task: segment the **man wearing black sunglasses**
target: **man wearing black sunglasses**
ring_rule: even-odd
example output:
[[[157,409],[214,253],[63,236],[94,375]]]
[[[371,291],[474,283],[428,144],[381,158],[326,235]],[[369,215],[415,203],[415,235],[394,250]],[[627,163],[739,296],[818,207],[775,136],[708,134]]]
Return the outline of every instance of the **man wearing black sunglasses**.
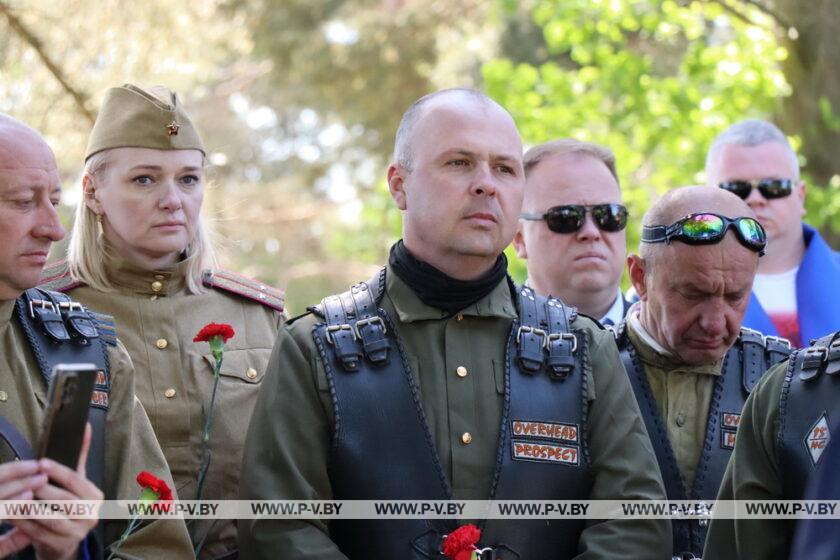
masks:
[[[763,372],[790,352],[788,344],[741,327],[758,261],[766,246],[765,234],[750,208],[736,196],[715,188],[698,186],[672,190],[655,202],[645,215],[640,252],[628,258],[629,275],[642,301],[630,308],[625,322],[616,331],[618,346],[648,430],[670,500],[715,499],[734,443],[744,401]],[[702,558],[707,521],[674,520],[673,525],[673,553],[676,558],[687,552]]]
[[[560,139],[533,147],[524,156],[526,180],[522,214],[514,242],[518,255],[527,260],[528,279],[527,284],[539,293],[552,295],[605,324],[614,325],[620,323],[630,305],[619,290],[626,252],[625,228],[628,216],[626,208],[621,204],[621,195],[613,152],[605,147],[572,139]]]
[[[706,172],[708,185],[730,191],[746,201],[766,230],[768,238],[767,255],[761,260],[744,322],[745,326],[773,335],[779,335],[789,339],[796,347],[840,327],[840,300],[820,296],[840,283],[840,256],[830,248],[816,230],[802,223],[804,212],[805,184],[800,178],[798,159],[784,134],[773,124],[758,120],[747,120],[732,126],[714,140],[707,157]]]

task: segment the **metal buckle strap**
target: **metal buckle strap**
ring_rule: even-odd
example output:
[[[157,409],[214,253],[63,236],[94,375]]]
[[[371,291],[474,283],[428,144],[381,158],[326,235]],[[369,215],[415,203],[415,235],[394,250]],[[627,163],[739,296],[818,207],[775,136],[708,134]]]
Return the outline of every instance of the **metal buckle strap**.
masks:
[[[825,361],[827,356],[827,348],[823,346],[812,346],[800,351],[797,357],[800,363],[799,372],[800,379],[804,381],[810,380],[818,375],[820,368]]]
[[[518,348],[518,360],[522,371],[527,374],[533,374],[541,370],[544,362],[544,351],[547,332],[541,328],[540,306],[537,305],[535,294],[532,289],[523,285],[518,292],[520,321],[520,325],[516,335],[516,341]]]
[[[67,295],[60,293],[56,293],[52,295],[57,301],[57,307],[60,314],[70,335],[86,344],[89,339],[97,338],[99,335],[95,321],[88,311],[78,302],[72,301]]]
[[[56,342],[62,342],[69,341],[71,338],[65,326],[63,319],[56,306],[49,294],[40,290],[34,288],[25,291],[24,296],[28,302],[28,307],[30,315],[49,337]]]
[[[549,298],[546,304],[546,310],[551,332],[545,340],[545,346],[548,353],[547,364],[550,378],[558,380],[564,380],[573,372],[575,364],[574,353],[577,349],[577,339],[575,335],[569,332],[569,323],[565,307],[562,302],[554,298]]]
[[[769,365],[774,365],[782,361],[788,357],[793,350],[790,343],[787,339],[771,335],[764,336],[764,344],[767,352]]]
[[[744,389],[747,393],[751,393],[764,371],[764,363],[765,341],[763,335],[758,331],[747,328],[741,328],[740,338],[742,350],[742,381]]]
[[[387,330],[384,323],[378,314],[378,310],[369,287],[366,283],[359,283],[351,288],[350,292],[355,310],[357,319],[354,325],[354,329],[357,339],[361,341],[364,354],[372,363],[380,365],[387,364],[389,357],[390,343],[386,336]]]
[[[328,342],[335,347],[336,356],[346,372],[353,372],[358,371],[362,354],[357,343],[356,332],[348,321],[344,306],[340,298],[336,296],[330,296],[321,301],[327,323],[325,336]]]

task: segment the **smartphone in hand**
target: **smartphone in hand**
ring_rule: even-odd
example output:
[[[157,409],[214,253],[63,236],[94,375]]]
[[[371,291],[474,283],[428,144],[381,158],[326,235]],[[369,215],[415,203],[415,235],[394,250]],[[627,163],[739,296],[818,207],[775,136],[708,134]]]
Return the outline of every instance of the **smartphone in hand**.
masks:
[[[47,400],[47,406],[44,417],[38,451],[39,458],[49,458],[74,470],[77,468],[92,396],[98,371],[98,367],[93,364],[77,363],[79,364],[58,364],[53,369]]]

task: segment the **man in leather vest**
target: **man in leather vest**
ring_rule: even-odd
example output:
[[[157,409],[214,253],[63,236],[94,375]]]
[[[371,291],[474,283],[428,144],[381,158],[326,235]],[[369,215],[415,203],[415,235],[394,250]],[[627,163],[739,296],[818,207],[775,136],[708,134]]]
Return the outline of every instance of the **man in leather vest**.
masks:
[[[837,443],[840,387],[840,332],[828,335],[793,353],[788,360],[769,369],[745,404],[738,441],[724,476],[718,497],[722,500],[794,500],[813,499],[830,500],[838,498],[836,484],[825,483],[837,479],[836,449]],[[793,558],[836,558],[828,551],[838,548],[813,539],[817,533],[824,539],[837,539],[836,520],[809,520],[794,555],[790,555],[796,526],[796,519],[772,519],[716,519],[712,521],[706,545],[710,558],[745,560],[755,558],[774,560]]]
[[[740,327],[749,298],[753,278],[766,240],[749,207],[735,195],[712,187],[699,186],[673,189],[656,202],[645,215],[640,253],[628,257],[629,275],[642,301],[630,308],[626,321],[617,330],[619,350],[651,438],[669,500],[714,500],[735,440],[744,400],[768,365],[784,358],[789,352],[788,344]],[[673,557],[701,557],[708,521],[674,520]]]
[[[171,476],[142,407],[134,396],[132,367],[129,357],[102,320],[59,294],[35,290],[51,244],[64,236],[55,207],[59,202],[61,184],[54,156],[48,146],[33,129],[0,113],[0,243],[0,462],[0,499],[39,500],[64,500],[137,499],[141,490],[134,479],[141,470],[151,471],[171,484]],[[47,391],[47,378],[56,362],[93,362],[101,367],[89,415],[91,427],[86,438],[87,459],[75,471],[47,459],[36,460],[31,448],[40,436]],[[105,558],[105,544],[116,542],[126,526],[126,520],[107,521],[99,528],[95,519],[50,519],[9,519],[10,528],[0,538],[0,557],[20,552],[22,558],[54,559]],[[121,545],[118,558],[194,558],[183,520],[157,520],[142,527]]]
[[[388,177],[391,195],[403,215],[403,239],[393,246],[388,264],[376,277],[322,303],[281,330],[249,428],[243,464],[242,493],[244,499],[461,500],[663,499],[664,494],[647,436],[610,334],[562,304],[511,284],[502,251],[513,237],[522,201],[523,177],[521,138],[506,110],[479,92],[456,88],[421,97],[403,116]],[[440,539],[458,525],[457,520],[291,520],[251,520],[240,524],[241,555],[250,559],[330,559],[443,558]],[[503,520],[479,521],[484,558],[660,558],[669,552],[669,524],[661,520]]]

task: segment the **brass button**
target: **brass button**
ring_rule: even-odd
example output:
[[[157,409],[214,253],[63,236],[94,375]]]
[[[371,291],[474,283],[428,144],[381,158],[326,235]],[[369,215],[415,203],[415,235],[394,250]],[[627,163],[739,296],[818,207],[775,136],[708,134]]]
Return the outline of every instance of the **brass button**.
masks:
[[[0,391],[0,402],[6,402],[8,399],[8,395],[6,391]]]
[[[173,388],[169,388],[165,390],[164,394],[166,398],[173,398],[176,394],[176,390]]]
[[[461,439],[462,443],[466,445],[471,443],[472,441],[472,435],[468,432],[466,432],[462,434]]]
[[[158,349],[163,349],[167,348],[169,342],[165,339],[161,338],[156,341],[156,345]]]
[[[456,321],[461,322],[464,318],[463,314],[460,313],[456,315]]]
[[[153,281],[151,285],[151,289],[155,292],[160,292],[163,288],[163,284],[159,281]]]
[[[467,376],[468,374],[468,370],[463,366],[458,366],[456,369],[456,375],[459,377],[463,378]]]
[[[680,427],[684,426],[685,422],[685,416],[683,413],[679,413],[676,417],[675,422],[678,427]]]
[[[250,379],[255,379],[257,376],[257,371],[253,368],[248,368],[246,371],[246,376]]]

